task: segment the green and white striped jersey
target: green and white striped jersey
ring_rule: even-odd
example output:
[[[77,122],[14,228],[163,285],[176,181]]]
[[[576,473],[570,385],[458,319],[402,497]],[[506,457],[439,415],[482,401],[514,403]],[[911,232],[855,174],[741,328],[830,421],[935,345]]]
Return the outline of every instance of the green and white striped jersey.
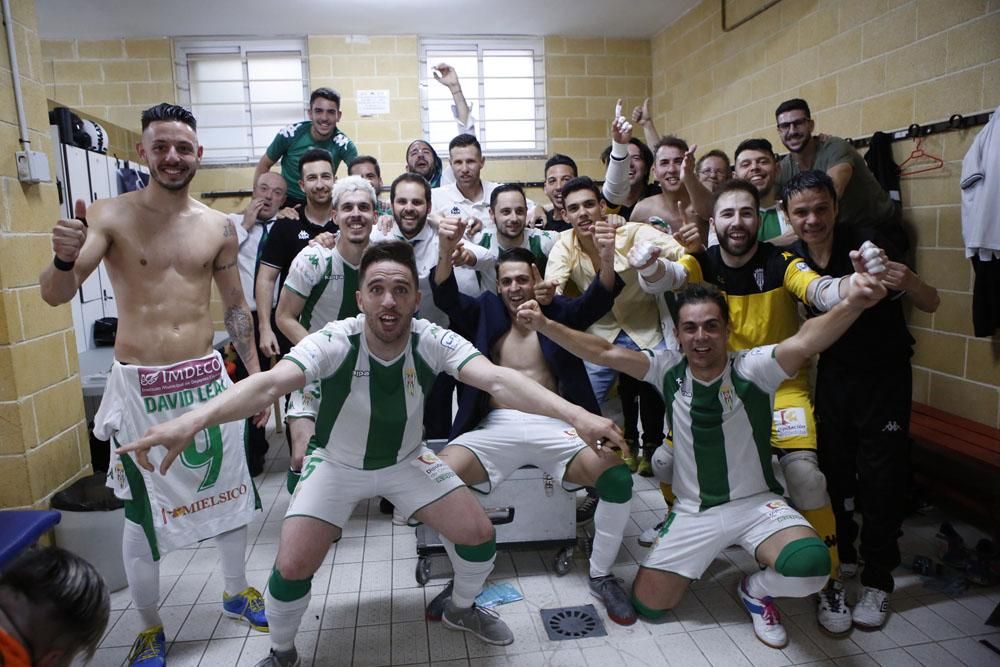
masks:
[[[771,439],[774,393],[787,376],[774,357],[774,344],[731,353],[725,371],[714,381],[706,383],[692,377],[686,357],[679,351],[646,351],[651,357],[649,371],[643,379],[657,387],[665,401],[667,422],[673,433],[674,465],[673,490],[677,497],[678,509],[695,512],[767,491],[781,495],[784,491],[775,477],[771,460]]]
[[[319,330],[327,323],[359,315],[355,293],[358,288],[358,268],[345,261],[336,248],[330,249],[320,246],[306,246],[293,260],[283,287],[306,300],[299,318],[299,323],[311,333]]]
[[[308,382],[321,381],[322,401],[316,421],[316,433],[308,448],[335,463],[362,469],[378,469],[392,465],[406,458],[420,445],[422,439],[424,395],[430,388],[437,374],[445,371],[456,378],[463,365],[480,354],[473,345],[457,334],[425,320],[413,319],[409,344],[397,358],[385,362],[369,353],[364,333],[365,319],[363,315],[331,323],[304,339],[284,357],[302,368]]]
[[[544,276],[547,259],[550,251],[558,238],[558,233],[526,227],[520,247],[530,250],[534,256],[539,269],[540,274]],[[473,237],[473,242],[489,251],[488,257],[495,263],[499,256],[500,246],[497,237],[498,233],[495,227],[481,231]],[[495,269],[491,267],[479,270],[480,284],[483,290],[495,292],[497,287]]]

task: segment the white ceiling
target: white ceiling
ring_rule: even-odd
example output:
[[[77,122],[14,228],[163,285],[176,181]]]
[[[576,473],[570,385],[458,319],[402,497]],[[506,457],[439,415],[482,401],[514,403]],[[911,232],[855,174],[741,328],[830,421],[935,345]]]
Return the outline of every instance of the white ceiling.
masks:
[[[382,35],[389,34],[446,35],[566,35],[649,38],[697,5],[699,0],[357,0],[63,0],[36,0],[40,36],[46,39],[88,39],[167,36],[270,36],[336,34]]]

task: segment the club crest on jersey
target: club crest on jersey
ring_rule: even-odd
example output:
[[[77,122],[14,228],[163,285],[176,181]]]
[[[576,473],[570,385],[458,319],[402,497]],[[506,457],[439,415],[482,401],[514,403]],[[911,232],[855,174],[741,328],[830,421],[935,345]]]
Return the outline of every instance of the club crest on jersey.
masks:
[[[757,285],[759,290],[763,292],[764,282],[764,268],[756,268],[753,272],[754,280]]]
[[[727,412],[731,412],[734,406],[733,387],[726,384],[720,391],[720,398]]]
[[[416,374],[415,369],[409,367],[404,370],[404,381],[407,392],[412,398],[415,394]]]

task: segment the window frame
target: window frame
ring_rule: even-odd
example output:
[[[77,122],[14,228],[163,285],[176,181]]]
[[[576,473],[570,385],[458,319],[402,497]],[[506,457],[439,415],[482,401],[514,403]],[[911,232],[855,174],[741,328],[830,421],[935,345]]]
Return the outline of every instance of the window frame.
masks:
[[[482,144],[484,156],[507,158],[537,158],[547,155],[547,117],[545,87],[545,62],[544,39],[540,37],[524,36],[481,36],[465,37],[430,36],[418,38],[418,63],[422,133],[424,139],[430,142],[430,125],[429,92],[432,86],[442,86],[428,74],[428,52],[445,51],[476,52],[478,73],[476,90],[472,96],[466,82],[462,82],[462,89],[475,121],[476,136]],[[530,50],[533,68],[534,144],[533,148],[498,149],[489,139],[489,101],[486,97],[483,57],[485,51],[502,51],[506,50]],[[442,158],[447,159],[447,144],[437,145],[431,144]]]
[[[174,38],[174,56],[175,84],[178,103],[191,110],[191,80],[189,70],[189,56],[239,56],[241,62],[243,79],[242,83],[244,112],[249,120],[247,124],[237,124],[230,127],[246,129],[247,153],[242,156],[208,157],[203,158],[203,165],[230,165],[243,166],[256,164],[265,153],[267,146],[263,146],[260,154],[255,153],[254,136],[253,107],[262,103],[250,103],[249,54],[266,53],[297,54],[301,64],[302,78],[301,100],[293,100],[301,103],[301,112],[281,127],[307,120],[310,79],[308,57],[308,40],[304,37],[293,37],[277,39],[261,39],[250,37],[197,37],[199,38]],[[290,104],[294,101],[289,99],[282,104]]]

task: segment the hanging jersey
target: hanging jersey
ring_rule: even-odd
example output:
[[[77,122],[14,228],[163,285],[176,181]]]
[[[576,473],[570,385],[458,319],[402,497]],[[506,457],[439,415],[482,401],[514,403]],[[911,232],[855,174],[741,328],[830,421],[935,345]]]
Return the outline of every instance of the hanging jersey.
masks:
[[[540,274],[544,276],[549,253],[558,237],[558,233],[525,227],[522,242],[519,247],[531,250]],[[474,236],[473,242],[487,249],[494,263],[498,258],[501,251],[496,228],[484,230]],[[497,287],[495,271],[486,270],[478,273],[482,290],[495,292]]]
[[[214,351],[207,356],[167,366],[149,367],[114,362],[100,407],[95,418],[94,433],[98,438],[111,441],[111,457],[106,481],[116,496],[126,501],[125,517],[142,527],[155,561],[166,553],[245,525],[253,519],[254,508],[260,504],[249,473],[245,450],[245,419],[209,427],[197,433],[165,475],[147,470],[138,464],[133,453],[118,455],[114,448],[136,441],[152,426],[180,416],[197,408],[232,385],[219,353]],[[157,472],[167,451],[155,446],[147,454]]]
[[[775,477],[771,460],[771,439],[774,393],[787,376],[775,359],[773,345],[729,353],[729,362],[721,376],[708,384],[691,376],[686,357],[682,353],[666,350],[646,351],[651,357],[649,370],[643,379],[656,387],[665,401],[667,424],[673,433],[674,455],[673,490],[677,497],[677,508],[695,512],[767,491],[782,495],[783,489]]]
[[[306,300],[298,321],[309,333],[313,333],[329,323],[359,314],[355,293],[358,288],[358,268],[345,261],[336,248],[329,249],[321,246],[307,246],[293,260],[283,288]]]
[[[480,353],[469,342],[454,332],[424,320],[414,319],[411,324],[410,343],[396,359],[384,361],[369,353],[364,333],[365,315],[360,316],[332,323],[302,340],[285,358],[304,369],[307,382],[321,381],[322,401],[316,421],[316,433],[308,449],[334,462],[360,469],[378,469],[392,465],[404,459],[420,446],[422,439],[424,394],[429,391],[437,374],[444,372],[456,377],[463,366]]]

